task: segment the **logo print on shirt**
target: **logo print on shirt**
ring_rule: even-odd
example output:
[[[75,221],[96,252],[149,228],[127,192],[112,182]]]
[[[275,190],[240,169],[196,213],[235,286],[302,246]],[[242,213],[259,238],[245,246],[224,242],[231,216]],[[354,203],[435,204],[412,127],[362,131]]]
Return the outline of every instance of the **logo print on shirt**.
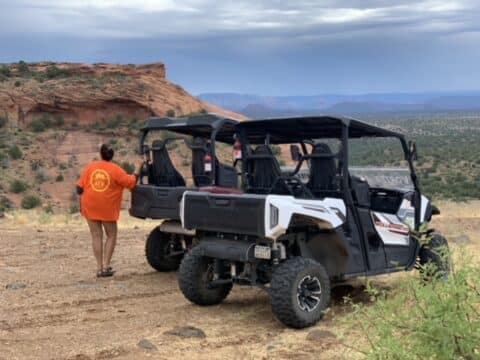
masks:
[[[107,190],[110,184],[110,177],[107,172],[101,169],[96,169],[91,175],[90,179],[90,183],[92,187],[93,190],[97,192],[103,192]]]

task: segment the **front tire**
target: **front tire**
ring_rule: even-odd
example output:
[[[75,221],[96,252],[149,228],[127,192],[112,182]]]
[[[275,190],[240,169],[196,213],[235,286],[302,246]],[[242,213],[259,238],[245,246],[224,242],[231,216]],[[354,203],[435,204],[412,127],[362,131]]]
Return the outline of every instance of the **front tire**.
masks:
[[[168,272],[177,270],[182,259],[182,255],[176,255],[172,256],[170,255],[172,251],[177,251],[181,250],[181,245],[175,234],[162,232],[158,227],[153,229],[149,235],[146,242],[145,249],[146,257],[148,262],[151,267],[160,272]]]
[[[330,280],[324,267],[319,263],[312,259],[299,257],[294,257],[283,262],[274,270],[272,278],[270,291],[272,310],[275,315],[281,322],[290,327],[297,328],[304,328],[313,325],[321,319],[330,302]]]
[[[451,269],[451,262],[448,244],[446,238],[439,234],[433,234],[429,242],[422,246],[419,252],[420,275],[427,280],[431,280],[433,278],[447,279]]]
[[[206,306],[220,304],[228,295],[232,288],[232,284],[224,284],[211,289],[209,285],[213,279],[213,264],[214,260],[201,255],[198,248],[194,248],[186,254],[180,265],[178,281],[180,289],[186,298],[197,305]]]

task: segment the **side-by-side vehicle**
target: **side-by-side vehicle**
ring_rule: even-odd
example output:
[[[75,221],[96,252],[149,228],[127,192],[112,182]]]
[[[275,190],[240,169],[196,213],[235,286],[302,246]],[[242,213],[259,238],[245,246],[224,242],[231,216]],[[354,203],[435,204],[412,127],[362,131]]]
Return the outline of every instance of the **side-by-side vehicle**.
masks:
[[[312,325],[321,318],[330,301],[331,283],[359,276],[369,276],[413,269],[420,264],[434,262],[444,274],[449,271],[449,261],[438,254],[437,249],[447,246],[446,239],[428,229],[428,223],[438,211],[421,192],[414,167],[416,152],[414,144],[408,142],[402,134],[345,117],[312,116],[245,121],[235,125],[235,133],[241,144],[242,193],[221,194],[193,191],[183,192],[180,214],[184,231],[194,231],[198,244],[183,258],[179,272],[179,286],[184,295],[195,304],[204,305],[218,304],[226,298],[234,284],[257,286],[268,291],[271,298],[272,310],[279,320],[289,326],[299,328]],[[391,139],[397,144],[402,154],[396,163],[404,163],[406,167],[399,169],[374,167],[356,168],[349,165],[351,142],[360,139],[373,142]],[[272,148],[290,146],[291,156],[297,163],[287,175],[281,168]],[[301,172],[308,174],[304,181],[299,176]]]
[[[184,191],[221,191],[223,188],[233,192],[238,186],[238,177],[236,169],[219,161],[216,152],[216,143],[233,144],[234,128],[238,121],[211,114],[206,114],[181,118],[150,118],[141,132],[140,141],[140,152],[146,158],[137,185],[132,192],[131,200],[130,215],[142,219],[155,219],[160,221],[159,225],[152,230],[146,241],[146,256],[149,263],[153,268],[159,271],[171,271],[177,269],[186,250],[191,247],[195,236],[195,231],[182,229],[179,213],[179,205]],[[192,184],[188,185],[186,180],[175,167],[171,159],[172,152],[180,143],[184,143],[191,152],[191,160]],[[150,145],[146,144],[147,136],[154,138]]]

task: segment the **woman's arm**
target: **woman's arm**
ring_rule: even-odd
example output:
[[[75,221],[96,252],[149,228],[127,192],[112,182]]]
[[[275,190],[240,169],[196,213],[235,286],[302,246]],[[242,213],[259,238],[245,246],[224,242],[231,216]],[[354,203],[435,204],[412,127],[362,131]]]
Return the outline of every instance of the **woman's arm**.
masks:
[[[115,182],[119,185],[124,188],[128,188],[130,190],[134,188],[136,184],[137,180],[137,175],[131,175],[127,174],[125,170],[119,166],[118,167],[117,165],[116,170]]]

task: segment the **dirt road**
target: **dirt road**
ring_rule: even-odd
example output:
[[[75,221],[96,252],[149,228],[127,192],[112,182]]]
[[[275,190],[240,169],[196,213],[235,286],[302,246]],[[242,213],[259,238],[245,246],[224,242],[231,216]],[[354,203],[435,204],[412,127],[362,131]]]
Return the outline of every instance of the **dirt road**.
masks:
[[[337,345],[335,338],[326,338],[322,344],[305,340],[310,330],[296,331],[287,329],[274,319],[271,313],[268,298],[261,290],[237,287],[223,304],[205,309],[192,305],[179,292],[175,273],[159,273],[152,270],[145,262],[143,250],[147,229],[121,230],[121,237],[114,264],[119,273],[111,279],[98,280],[93,277],[95,266],[89,245],[89,234],[83,229],[63,229],[41,230],[32,229],[1,229],[0,272],[1,285],[0,316],[0,358],[11,359],[41,358],[50,359],[162,358],[238,358],[287,357],[291,355],[308,358],[313,354]],[[204,331],[206,338],[184,338],[164,333],[181,326],[193,326]],[[143,349],[137,345],[144,338],[156,346],[156,350]],[[329,319],[317,328],[328,328]]]
[[[146,225],[136,229],[130,223],[121,229],[119,243],[114,259],[114,265],[118,272],[112,279],[94,279],[95,265],[90,246],[90,238],[82,221],[73,224],[58,226],[28,224],[21,225],[0,221],[0,359],[103,359],[112,358],[125,359],[140,358],[171,359],[175,358],[226,359],[272,358],[345,359],[345,348],[333,333],[347,307],[340,301],[345,289],[336,290],[332,309],[323,321],[313,328],[299,331],[286,328],[273,317],[267,295],[258,289],[236,287],[224,303],[209,308],[193,306],[179,292],[175,273],[157,273],[149,267],[144,258],[144,241],[149,229]],[[190,326],[203,330],[205,337],[184,338],[167,333],[176,328]],[[360,302],[367,298],[358,286],[348,293]],[[471,231],[477,233],[480,228],[479,218],[475,217]],[[451,227],[443,219],[441,225],[451,231]],[[474,238],[475,248],[479,245],[478,238]]]

